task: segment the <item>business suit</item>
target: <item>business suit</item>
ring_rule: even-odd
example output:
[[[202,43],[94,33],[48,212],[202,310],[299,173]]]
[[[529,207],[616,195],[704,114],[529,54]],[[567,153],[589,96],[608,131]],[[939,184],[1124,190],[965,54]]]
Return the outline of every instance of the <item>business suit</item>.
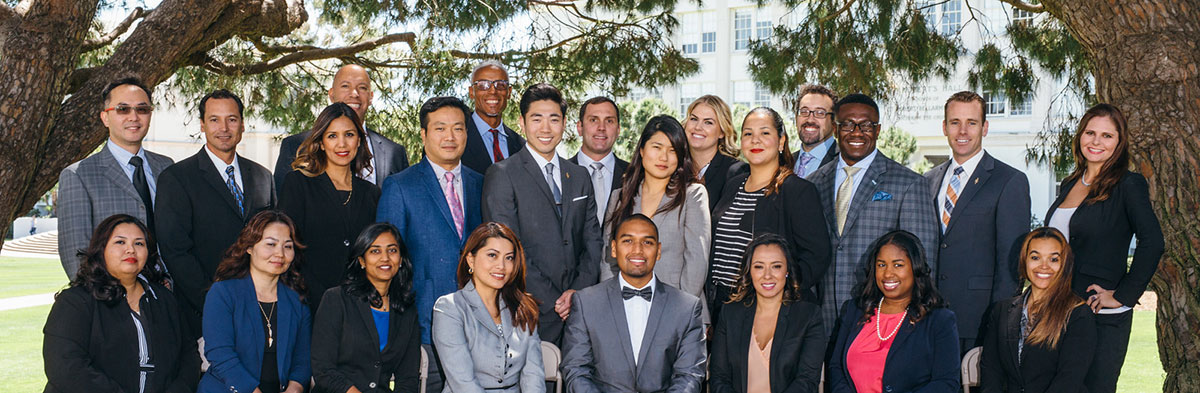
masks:
[[[939,267],[935,282],[940,293],[949,303],[950,309],[955,312],[958,322],[961,348],[965,351],[978,345],[978,339],[983,337],[985,311],[990,304],[1013,296],[1019,285],[1016,272],[1021,244],[1031,221],[1029,183],[1025,174],[981,151],[982,156],[970,178],[963,178],[962,188],[936,252]],[[949,185],[942,182],[952,162],[948,161],[925,173],[925,178],[930,186],[935,208],[935,216],[939,216],[938,201]]]
[[[86,249],[95,226],[108,217],[115,214],[129,214],[148,224],[146,210],[143,201],[122,167],[125,163],[118,162],[106,144],[96,153],[63,169],[60,174],[57,208],[58,226],[58,246],[61,263],[69,279],[74,279],[80,263],[77,252]],[[157,180],[163,170],[174,163],[171,158],[142,149],[147,159],[144,164],[146,173]]]
[[[838,158],[839,151],[836,139],[834,139],[831,145],[826,151],[825,155],[821,159],[818,165],[818,169],[828,163],[833,161]],[[801,161],[801,155],[804,150],[802,149],[798,149],[792,153],[794,162],[798,165]],[[809,174],[804,178],[810,178],[815,171]],[[833,139],[831,135],[829,138]]]
[[[58,294],[46,320],[42,351],[47,379],[46,392],[138,392],[140,384],[139,336],[125,297],[121,296],[110,303],[103,303],[95,299],[89,290],[79,286],[66,289]],[[186,337],[179,318],[179,308],[174,298],[166,288],[158,284],[139,281],[146,288],[138,307],[146,324],[147,339],[154,371],[147,377],[146,386],[150,391],[175,392],[192,392],[199,378],[200,361],[196,349],[196,341]]]
[[[248,220],[260,211],[272,209],[277,201],[271,174],[267,169],[240,155],[236,157],[242,182],[244,212],[227,186],[224,167],[217,169],[203,146],[198,153],[165,169],[159,179],[156,213],[156,228],[160,253],[175,280],[174,290],[179,300],[184,321],[195,339],[201,334],[201,311],[204,305],[204,297],[226,249],[234,243]]]
[[[610,180],[611,190],[615,191],[621,188],[623,179],[623,175],[629,166],[629,162],[625,161],[614,155],[613,157],[615,163],[613,168],[608,168],[613,171],[613,175]],[[578,159],[580,152],[568,159],[573,164],[580,165]]]
[[[485,174],[493,164],[493,160],[490,155],[493,141],[489,136],[486,141],[479,131],[473,116],[468,115],[466,120],[467,132],[467,143],[461,160],[462,164],[481,174]],[[526,140],[506,125],[501,124],[508,152],[506,159],[516,155],[525,148]]]
[[[647,324],[635,364],[619,279],[615,277],[578,292],[572,298],[572,309],[567,321],[567,331],[564,335],[562,369],[568,391],[576,393],[611,392],[699,392],[706,373],[706,357],[703,336],[704,326],[700,319],[701,307],[699,299],[658,281],[654,287]]]
[[[744,162],[734,157],[727,156],[718,152],[713,158],[702,176],[707,192],[709,196],[710,212],[715,210],[729,179],[743,173],[749,173],[749,166]]]
[[[372,156],[371,165],[375,178],[374,185],[382,185],[386,178],[392,174],[400,172],[409,166],[408,158],[405,147],[376,132],[369,127],[365,130],[369,140]],[[285,137],[281,142],[280,149],[274,171],[275,188],[282,191],[285,176],[293,170],[292,165],[301,144],[310,135],[311,130]]]
[[[919,321],[912,323],[912,312],[897,332],[887,353],[882,378],[882,392],[928,392],[955,393],[961,391],[960,374],[960,362],[955,314],[947,308],[936,308],[931,310]],[[862,320],[863,312],[852,300],[844,304],[839,329],[837,333],[833,355],[828,364],[832,393],[856,392],[847,367],[855,366],[847,363],[847,352],[866,322]]]
[[[252,392],[259,387],[264,349],[267,339],[254,283],[248,274],[246,277],[215,282],[207,295],[204,312],[203,325],[205,344],[205,356],[210,365],[200,381],[198,392],[205,393],[230,392]],[[298,294],[279,281],[277,287],[277,332],[275,337],[278,377],[283,391],[291,380],[307,386],[312,376],[310,359],[312,319],[308,308],[302,305]]]
[[[693,183],[687,186],[685,199],[681,205],[672,210],[656,213],[651,219],[657,227],[661,253],[654,267],[654,273],[657,279],[696,297],[702,297],[707,271],[711,237],[711,220],[708,209],[708,197],[703,184]],[[601,271],[601,280],[607,280],[619,274],[619,267],[616,259],[611,256],[611,235],[614,223],[607,223],[603,232],[605,241],[603,254],[605,258],[604,267]],[[608,214],[613,214],[620,197],[620,193],[615,193],[610,196]],[[640,194],[633,198],[633,213],[640,213],[643,208]],[[661,209],[672,201],[671,195],[663,195],[656,209]],[[635,188],[636,192],[641,189],[640,185]]]
[[[1059,339],[1057,349],[1051,349],[1044,345],[1033,345],[1026,343],[1018,356],[1018,346],[1021,341],[1021,322],[1025,296],[1018,296],[995,303],[989,317],[992,328],[987,333],[982,354],[980,387],[983,393],[1023,392],[1034,393],[1056,393],[1087,392],[1083,383],[1098,343],[1096,334],[1095,317],[1086,304],[1080,304],[1071,311],[1065,331]]]
[[[850,202],[841,235],[837,230],[837,218],[834,206],[839,186],[835,180],[840,162],[836,160],[821,167],[811,178],[819,193],[827,224],[828,234],[833,250],[833,260],[821,281],[823,320],[827,332],[832,333],[841,311],[839,306],[852,298],[852,289],[862,278],[860,274],[866,260],[875,256],[866,255],[871,244],[881,236],[893,230],[905,230],[917,236],[926,251],[927,263],[934,274],[938,274],[937,253],[933,252],[938,244],[940,228],[925,178],[885,156],[877,150],[869,167],[855,175],[863,177]]]
[[[518,393],[545,392],[545,372],[542,360],[541,341],[537,331],[528,331],[514,326],[511,312],[502,298],[498,298],[501,321],[499,330],[472,282],[468,282],[462,289],[438,299],[433,310],[434,344],[440,356],[442,368],[447,378],[443,392],[469,392],[486,390]]]
[[[822,326],[820,308],[814,303],[803,301],[782,304],[779,310],[771,345],[769,369],[770,389],[772,393],[783,393],[817,392],[823,360],[827,344],[827,337]],[[716,323],[711,355],[709,391],[713,393],[745,393],[747,389],[747,366],[756,311],[755,300],[725,305],[721,320]]]
[[[555,165],[561,165],[561,219],[556,213],[554,200],[543,170],[533,158],[531,149],[526,149],[493,166],[485,176],[483,192],[487,197],[482,204],[483,222],[496,221],[509,226],[517,235],[524,247],[527,264],[527,289],[539,302],[539,332],[543,340],[558,344],[561,338],[563,321],[553,309],[556,301],[564,291],[582,289],[598,282],[602,248],[602,238],[596,212],[596,202],[587,170],[556,157]]]
[[[325,292],[321,306],[313,320],[312,369],[315,382],[314,392],[344,393],[352,386],[363,392],[392,392],[389,383],[395,377],[395,391],[416,392],[419,386],[420,347],[416,310],[410,306],[401,312],[393,308],[389,311],[388,331],[385,348],[380,349],[381,340],[370,305],[361,299],[351,295],[342,287],[334,287]]]

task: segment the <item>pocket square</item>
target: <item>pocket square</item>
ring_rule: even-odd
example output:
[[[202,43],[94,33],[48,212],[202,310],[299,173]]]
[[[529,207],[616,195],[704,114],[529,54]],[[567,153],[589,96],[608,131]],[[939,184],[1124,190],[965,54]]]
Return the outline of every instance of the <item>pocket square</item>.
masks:
[[[878,191],[873,195],[872,200],[873,201],[887,201],[892,200],[892,196],[891,194],[884,191]]]
[[[587,198],[589,196],[585,195],[583,196],[582,196],[572,199],[572,202],[577,201],[579,201]]]

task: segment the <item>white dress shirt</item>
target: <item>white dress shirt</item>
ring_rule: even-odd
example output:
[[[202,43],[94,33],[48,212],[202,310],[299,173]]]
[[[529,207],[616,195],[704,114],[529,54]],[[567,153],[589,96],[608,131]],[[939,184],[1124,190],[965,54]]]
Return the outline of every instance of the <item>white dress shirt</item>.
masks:
[[[430,164],[441,189],[445,192],[446,185],[445,173],[449,172],[453,174],[455,191],[458,197],[458,202],[464,209],[464,217],[465,215],[465,202],[463,199],[463,188],[461,176],[461,162],[453,169],[449,171],[437,164],[430,162]],[[470,231],[471,229],[464,228],[464,231]]]
[[[877,149],[852,166],[861,169],[854,175],[849,201],[853,201],[857,190],[866,174],[866,173],[879,151]],[[836,160],[837,164],[837,169],[835,172],[835,180],[834,185],[835,194],[834,196],[836,201],[838,196],[836,194],[840,187],[846,176],[846,171],[843,169],[849,165],[840,157]]]
[[[240,166],[235,152],[231,163],[226,163],[212,152],[207,145],[203,148],[215,167],[223,183],[227,183],[229,177],[226,173],[226,168],[231,165],[234,167],[233,176],[238,189],[244,193],[245,191],[242,178],[240,171]]]
[[[963,167],[963,172],[959,175],[961,187],[958,191],[960,198],[967,185],[969,180],[983,157],[983,150],[981,150],[961,164],[957,162],[952,158],[941,182],[941,186],[938,190],[937,201],[939,212],[939,224],[945,212],[945,206],[947,198],[946,191],[954,174],[955,169],[959,167]]]
[[[534,159],[538,167],[538,172],[545,178],[545,166],[552,161],[547,160],[532,147],[527,144],[526,149],[528,149],[530,154]],[[562,190],[561,177],[562,160],[555,153],[552,157],[554,165],[552,175],[554,181],[560,190]]]
[[[128,179],[133,183],[133,176],[136,169],[129,161],[135,154],[130,153],[123,148],[117,145],[110,139],[105,143],[108,150],[120,165]],[[153,175],[150,162],[144,149],[139,148],[136,156],[140,157],[143,162],[142,166],[145,173],[145,176],[152,198],[156,198],[156,180]]]
[[[597,207],[598,222],[603,223],[603,219],[612,189],[612,184],[615,180],[614,176],[614,171],[616,163],[615,155],[611,151],[599,161],[602,165],[603,178],[607,183],[594,190]],[[592,162],[597,162],[581,152],[577,155],[578,165],[582,166],[588,170],[590,176],[594,176],[595,171],[591,166]]]
[[[636,365],[638,361],[639,353],[648,321],[652,302],[638,296],[634,296],[629,299],[623,301],[625,314],[628,328],[630,335],[633,357]],[[628,288],[638,290],[645,288],[655,288],[656,278],[652,275],[651,280],[642,288],[636,287],[626,281],[622,275],[618,273],[618,278],[622,288]]]

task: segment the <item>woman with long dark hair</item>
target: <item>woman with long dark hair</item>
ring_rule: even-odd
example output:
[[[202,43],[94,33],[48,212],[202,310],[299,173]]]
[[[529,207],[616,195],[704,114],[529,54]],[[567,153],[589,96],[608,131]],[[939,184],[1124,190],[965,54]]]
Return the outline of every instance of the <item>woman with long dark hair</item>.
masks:
[[[1068,240],[1078,262],[1071,281],[1073,293],[1084,299],[1096,314],[1099,346],[1085,382],[1090,393],[1114,392],[1127,349],[1132,323],[1132,307],[1136,305],[1156,270],[1164,250],[1164,242],[1160,226],[1150,201],[1147,180],[1141,175],[1129,171],[1129,138],[1125,117],[1119,109],[1109,104],[1099,104],[1089,109],[1081,119],[1074,138],[1073,152],[1077,168],[1061,182],[1060,194],[1047,213],[1045,225],[1059,229]],[[1132,263],[1127,265],[1128,245],[1136,234],[1137,244]]]
[[[714,95],[703,95],[688,105],[684,123],[693,168],[697,176],[701,178],[709,196],[709,211],[715,208],[721,193],[728,179],[748,170],[744,162],[739,160],[737,135],[733,125],[733,116],[729,106],[719,97]]]
[[[885,234],[874,242],[867,253],[859,283],[855,288],[856,298],[845,303],[835,341],[834,351],[828,365],[832,389],[834,393],[857,392],[957,392],[961,390],[959,368],[960,364],[958,335],[955,317],[935,288],[920,240],[910,232],[898,230]]]
[[[545,392],[545,374],[541,354],[541,341],[537,331],[538,315],[537,301],[525,289],[526,266],[523,247],[513,231],[502,223],[488,222],[476,227],[465,243],[457,271],[457,279],[461,290],[438,298],[434,308],[432,326],[434,347],[446,377],[444,392],[500,391],[505,392]]]
[[[389,382],[395,380],[395,392],[417,392],[419,387],[420,332],[414,305],[413,268],[407,250],[396,228],[388,223],[375,223],[366,227],[353,243],[343,285],[328,289],[315,317],[313,329],[312,362],[316,392],[345,393],[392,392]]]
[[[210,365],[200,382],[198,392],[214,393],[231,391],[270,393],[300,393],[309,383],[312,375],[310,363],[311,317],[309,309],[303,305],[305,286],[298,267],[297,250],[304,247],[294,239],[295,226],[288,216],[279,211],[267,210],[254,215],[225,254],[214,275],[214,282],[206,297],[202,323],[205,355]]]
[[[1097,345],[1095,318],[1087,304],[1070,289],[1074,260],[1068,241],[1057,229],[1042,226],[1028,234],[1024,240],[1020,251],[1019,272],[1021,279],[1028,285],[1021,295],[997,302],[992,307],[988,333],[984,340],[980,381],[983,393],[999,393],[1017,391],[1033,393],[1057,393],[1086,392],[1083,383]]]
[[[87,249],[78,254],[81,261],[78,273],[67,289],[57,294],[44,328],[43,357],[47,379],[46,392],[86,391],[101,392],[189,392],[194,390],[200,372],[195,340],[188,339],[180,320],[179,307],[173,294],[154,279],[155,270],[149,261],[158,260],[152,236],[141,221],[131,215],[117,214],[104,219],[95,228]]]

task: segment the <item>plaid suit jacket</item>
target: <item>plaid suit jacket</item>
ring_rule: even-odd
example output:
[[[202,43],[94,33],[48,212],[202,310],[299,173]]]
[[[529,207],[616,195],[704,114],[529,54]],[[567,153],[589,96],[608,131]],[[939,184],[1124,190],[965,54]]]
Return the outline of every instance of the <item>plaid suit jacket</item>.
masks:
[[[822,165],[811,177],[819,192],[834,253],[834,259],[820,284],[823,320],[827,335],[832,333],[841,313],[840,306],[856,295],[851,291],[863,278],[863,267],[869,257],[865,255],[871,243],[889,231],[901,229],[917,235],[926,251],[927,264],[936,272],[936,250],[940,230],[927,181],[924,177],[879,153],[866,171],[850,204],[842,235],[837,234],[834,206],[836,196],[835,171],[839,169],[837,160]]]
[[[60,174],[57,206],[58,228],[58,244],[61,263],[69,279],[73,279],[79,266],[79,259],[76,254],[87,247],[92,233],[96,225],[109,216],[122,213],[138,217],[144,224],[147,219],[143,203],[132,183],[107,147],[102,146],[98,152],[65,168]],[[163,170],[174,163],[171,158],[145,150],[151,175],[156,179]]]

